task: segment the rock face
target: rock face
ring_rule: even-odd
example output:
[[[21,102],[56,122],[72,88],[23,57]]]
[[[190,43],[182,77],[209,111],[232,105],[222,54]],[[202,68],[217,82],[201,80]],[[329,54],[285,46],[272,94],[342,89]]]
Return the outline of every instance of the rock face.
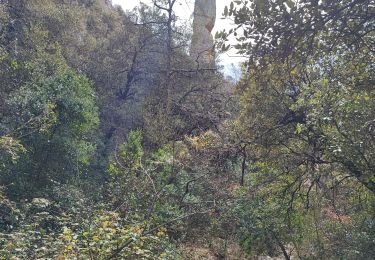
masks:
[[[213,28],[215,24],[216,16],[216,0],[196,0],[194,10],[193,33],[190,54],[193,59],[198,61],[200,67],[215,67],[215,58],[214,43],[213,38],[211,34]]]

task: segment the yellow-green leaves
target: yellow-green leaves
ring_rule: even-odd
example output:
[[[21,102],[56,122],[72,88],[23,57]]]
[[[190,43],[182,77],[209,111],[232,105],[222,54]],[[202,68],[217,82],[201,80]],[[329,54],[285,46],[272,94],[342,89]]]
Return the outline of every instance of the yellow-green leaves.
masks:
[[[165,259],[169,259],[170,254],[168,250],[164,247],[164,243],[167,243],[166,230],[164,227],[152,232],[145,231],[146,223],[132,224],[128,224],[115,212],[106,211],[98,213],[91,226],[81,231],[78,230],[74,231],[70,228],[64,227],[62,232],[59,238],[63,244],[61,253],[65,258],[70,259],[77,257],[88,257],[92,255],[99,259],[106,259],[115,254],[120,258],[129,258],[156,259],[162,255]],[[122,247],[121,251],[117,250]]]
[[[127,139],[120,147],[119,151],[115,152],[119,154],[114,155],[114,159],[109,167],[109,172],[115,176],[125,175],[130,172],[134,172],[138,170],[142,167],[142,157],[144,153],[142,145],[143,133],[139,130],[134,130],[129,133]]]
[[[5,167],[4,163],[7,156],[8,157],[10,158],[12,162],[16,162],[19,158],[21,154],[26,152],[26,148],[22,145],[20,141],[8,136],[2,136],[4,137],[0,137],[0,158],[1,160],[0,165],[1,167]]]

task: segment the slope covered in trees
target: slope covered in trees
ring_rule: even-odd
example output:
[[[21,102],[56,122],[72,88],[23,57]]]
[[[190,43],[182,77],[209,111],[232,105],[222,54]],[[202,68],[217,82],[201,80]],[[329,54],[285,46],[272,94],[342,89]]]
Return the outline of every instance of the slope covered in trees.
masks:
[[[222,73],[188,56],[190,34],[187,29],[177,26],[175,10],[176,0],[155,0],[153,6],[141,5],[137,12],[127,13],[103,0],[1,0],[0,9],[0,259],[249,259],[260,256],[282,257],[286,259],[372,259],[375,254],[375,164],[375,91],[374,76],[375,4],[374,0],[311,1],[262,0],[234,1],[222,13],[236,22],[232,30],[216,34],[218,48],[224,51],[232,47],[249,59],[242,67],[242,77],[236,86],[226,81]]]

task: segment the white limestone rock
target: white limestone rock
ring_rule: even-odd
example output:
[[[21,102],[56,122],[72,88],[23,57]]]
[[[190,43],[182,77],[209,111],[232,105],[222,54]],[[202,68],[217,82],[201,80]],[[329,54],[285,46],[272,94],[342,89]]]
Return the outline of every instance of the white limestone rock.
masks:
[[[215,58],[214,43],[213,38],[211,33],[213,28],[215,24],[216,16],[216,0],[196,0],[194,10],[193,32],[190,55],[193,59],[199,62],[200,67],[208,67],[206,66],[215,67]]]

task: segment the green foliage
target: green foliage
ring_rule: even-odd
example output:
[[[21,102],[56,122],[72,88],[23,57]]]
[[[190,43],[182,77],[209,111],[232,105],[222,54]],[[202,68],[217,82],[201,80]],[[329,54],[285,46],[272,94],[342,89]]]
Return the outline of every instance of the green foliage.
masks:
[[[143,135],[141,131],[131,131],[128,136],[128,140],[120,147],[120,151],[119,155],[122,159],[127,167],[132,170],[136,170],[140,168],[141,167],[141,163],[142,157],[144,153],[142,145],[142,141]]]
[[[47,199],[36,198],[30,203],[23,204],[22,211],[16,209],[13,213],[19,225],[9,227],[13,232],[0,234],[0,259],[19,258],[39,258],[44,257],[70,259],[80,257],[87,258],[95,256],[95,259],[106,259],[110,257],[153,259],[176,259],[175,250],[173,246],[169,241],[165,228],[159,227],[145,233],[146,223],[134,222],[129,219],[125,220],[116,212],[97,210],[91,212],[88,219],[81,220],[82,212],[71,214],[64,212],[60,215],[55,214],[63,209]],[[70,206],[77,207],[77,203]]]
[[[13,130],[19,141],[27,152],[23,156],[22,161],[14,167],[8,168],[10,181],[14,176],[24,172],[23,176],[18,176],[17,185],[21,185],[25,180],[38,182],[40,193],[43,186],[48,184],[51,180],[60,181],[64,179],[64,173],[71,173],[76,170],[82,165],[88,165],[91,157],[95,151],[95,145],[90,141],[92,130],[98,126],[98,113],[96,105],[96,99],[90,83],[86,78],[70,72],[59,76],[46,79],[38,84],[34,83],[26,85],[13,93],[13,97],[9,99],[13,115],[17,115],[17,119],[13,118],[9,125]]]
[[[305,215],[300,199],[295,200],[292,208],[288,207],[290,200],[289,195],[282,192],[286,186],[291,184],[288,176],[280,175],[271,167],[258,163],[257,166],[257,171],[253,172],[248,182],[252,184],[247,188],[248,191],[238,194],[239,202],[234,209],[234,214],[238,217],[240,226],[238,234],[243,248],[252,256],[261,255],[278,256],[284,250],[286,250],[287,245],[295,245],[301,242],[302,234],[307,231],[304,229]],[[254,194],[249,195],[249,191],[254,191]]]
[[[229,32],[222,32],[217,35],[222,40],[221,44],[224,49],[230,33],[237,37],[236,47],[240,53],[248,55],[247,73],[239,84],[241,109],[233,128],[239,142],[246,143],[247,153],[255,165],[249,169],[255,179],[251,178],[246,201],[241,208],[244,234],[244,247],[251,253],[283,254],[286,259],[295,256],[302,258],[365,258],[373,251],[353,249],[362,247],[357,244],[356,236],[371,237],[371,232],[361,230],[360,226],[368,226],[368,220],[356,218],[362,214],[367,215],[372,210],[374,186],[374,166],[371,159],[375,150],[372,124],[375,112],[372,100],[374,91],[372,65],[375,58],[369,44],[374,35],[368,24],[372,20],[368,14],[374,12],[374,8],[366,3],[348,0],[332,3],[326,2],[302,1],[297,4],[292,1],[234,1],[224,14],[233,17],[237,27]],[[370,239],[360,240],[366,247],[373,243]],[[350,200],[357,196],[366,196],[361,202]],[[353,27],[359,34],[348,33]]]
[[[160,223],[176,216],[180,213],[177,206],[170,196],[177,195],[176,186],[172,183],[169,184],[173,169],[173,161],[172,150],[167,146],[159,149],[143,158],[144,153],[141,141],[143,137],[142,131],[131,131],[125,143],[121,147],[119,152],[114,155],[109,167],[109,171],[112,176],[112,194],[115,205],[121,204],[121,211],[128,215],[127,211],[131,212],[136,211],[139,219],[152,218]]]
[[[179,2],[157,1],[153,8],[142,4],[137,13],[126,13],[102,0],[61,1],[57,0],[0,1],[0,259],[179,259],[179,252],[189,251],[183,258],[199,257],[238,258],[264,255],[289,259],[371,259],[374,254],[374,205],[375,110],[373,30],[374,0],[312,1],[258,0],[234,1],[223,10],[224,16],[232,17],[236,25],[232,30],[217,33],[218,47],[224,51],[229,49],[228,37],[238,40],[234,47],[249,59],[243,66],[243,76],[236,90],[218,73],[200,68],[187,54],[189,35],[175,20],[173,5]]]
[[[39,132],[47,132],[53,129],[56,134],[62,134],[78,136],[80,133],[84,134],[90,131],[98,125],[98,114],[95,102],[95,95],[92,89],[92,85],[85,77],[77,75],[74,73],[67,73],[59,76],[46,79],[38,84],[26,85],[18,90],[10,101],[16,112],[19,116],[20,123],[29,122],[39,117],[41,122],[44,118],[48,125],[40,128]],[[21,126],[16,126],[16,128],[21,128]],[[62,128],[57,131],[57,127]]]
[[[62,242],[63,246],[62,256],[69,259],[80,257],[88,258],[94,256],[98,259],[108,259],[109,257],[138,259],[175,259],[173,253],[173,249],[169,243],[164,227],[151,233],[144,232],[144,227],[139,224],[135,225],[123,223],[119,215],[113,212],[103,212],[96,216],[89,228],[76,232],[65,226],[62,233],[59,238]]]
[[[22,145],[18,140],[14,140],[13,138],[9,137],[0,137],[0,160],[3,164],[0,167],[6,167],[5,161],[6,162],[10,161],[12,162],[16,162],[19,158],[22,153],[26,152],[25,148]]]

